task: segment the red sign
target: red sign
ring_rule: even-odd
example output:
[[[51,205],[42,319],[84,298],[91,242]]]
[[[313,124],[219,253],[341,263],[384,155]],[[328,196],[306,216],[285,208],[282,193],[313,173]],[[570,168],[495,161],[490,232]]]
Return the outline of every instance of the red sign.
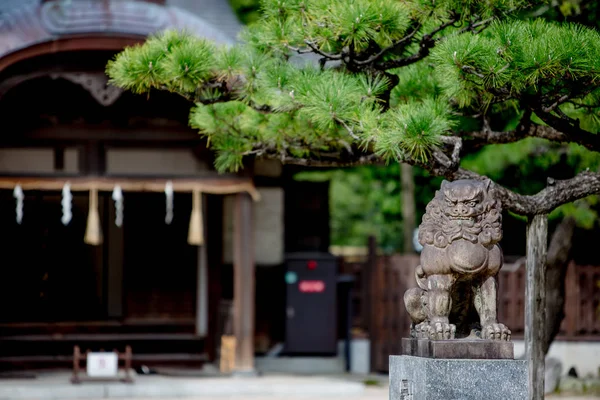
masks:
[[[325,283],[322,281],[300,281],[299,284],[299,288],[300,292],[305,293],[320,293],[324,292],[325,288]]]

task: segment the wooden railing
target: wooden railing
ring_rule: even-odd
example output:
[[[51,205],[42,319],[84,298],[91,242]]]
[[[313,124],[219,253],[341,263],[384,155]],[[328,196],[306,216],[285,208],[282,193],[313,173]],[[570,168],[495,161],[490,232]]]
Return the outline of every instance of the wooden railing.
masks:
[[[388,355],[399,354],[400,339],[409,335],[410,321],[403,304],[403,294],[407,288],[415,286],[414,269],[419,264],[419,257],[415,255],[396,255],[390,256],[365,257],[361,260],[342,262],[342,268],[345,273],[354,273],[356,277],[356,284],[353,297],[355,307],[354,326],[367,331],[371,339],[371,350],[372,354],[371,367],[373,371],[387,371]],[[600,266],[584,266],[576,265],[572,262],[569,266],[566,276],[565,316],[557,340],[584,341],[600,340],[600,275]],[[522,338],[524,331],[525,270],[524,261],[519,264],[509,264],[499,273],[499,319],[512,329],[514,339]]]
[[[600,266],[580,265],[571,262],[568,267],[565,282],[565,315],[557,339],[569,341],[577,341],[600,340],[600,288],[598,284],[600,280]],[[502,270],[499,275],[499,318],[512,330],[514,338],[522,338],[524,331],[524,308],[525,286],[525,272],[524,265],[520,265],[514,270]]]

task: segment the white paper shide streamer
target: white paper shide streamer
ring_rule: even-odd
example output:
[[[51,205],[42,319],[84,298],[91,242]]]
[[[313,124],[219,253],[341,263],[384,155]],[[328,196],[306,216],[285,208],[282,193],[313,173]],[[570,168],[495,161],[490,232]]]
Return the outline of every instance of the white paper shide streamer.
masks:
[[[112,198],[115,203],[115,224],[117,227],[121,227],[123,223],[123,218],[124,202],[122,190],[120,186],[116,185],[114,189],[112,194]]]
[[[168,181],[166,184],[165,189],[166,203],[166,207],[165,224],[170,225],[173,219],[174,199],[174,195],[172,182]]]
[[[19,225],[20,224],[22,223],[23,215],[23,204],[24,194],[22,189],[20,185],[18,185],[14,188],[13,195],[13,196],[16,200],[16,221]]]
[[[61,201],[62,211],[62,215],[61,222],[66,226],[71,222],[72,218],[72,198],[71,187],[68,182],[64,184],[62,191],[62,197]]]

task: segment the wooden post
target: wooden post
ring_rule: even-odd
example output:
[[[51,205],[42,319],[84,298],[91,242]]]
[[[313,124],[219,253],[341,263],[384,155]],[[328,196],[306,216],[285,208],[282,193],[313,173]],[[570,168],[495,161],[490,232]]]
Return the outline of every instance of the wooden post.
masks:
[[[208,274],[208,266],[206,240],[203,245],[198,246],[197,273],[196,300],[196,322],[195,335],[201,337],[205,337],[208,333],[208,319],[209,307],[208,303],[209,299]],[[203,223],[201,228],[204,232],[203,237],[206,238],[207,229],[206,228],[206,218],[203,218]],[[206,201],[202,201],[202,214],[205,215],[207,210]]]
[[[368,238],[368,257],[366,263],[364,264],[365,268],[362,272],[363,285],[362,302],[362,313],[369,336],[370,346],[370,370],[375,372],[376,362],[376,344],[377,340],[375,326],[376,313],[374,311],[372,295],[374,294],[373,289],[373,285],[375,270],[377,262],[377,246],[376,239],[373,235]]]
[[[546,215],[536,215],[528,218],[527,231],[526,289],[525,310],[525,350],[529,371],[529,400],[544,400],[545,357],[543,349],[543,337],[545,333],[545,278],[547,247],[548,223]]]
[[[414,174],[412,165],[402,163],[400,164],[401,176],[401,211],[402,217],[404,242],[403,249],[404,254],[414,254],[413,239],[413,234],[416,227],[416,216],[415,193]]]
[[[234,217],[234,294],[233,321],[233,328],[236,341],[236,350],[235,373],[254,374],[254,335],[255,313],[255,271],[252,214],[252,199],[247,193],[238,193],[236,197]]]

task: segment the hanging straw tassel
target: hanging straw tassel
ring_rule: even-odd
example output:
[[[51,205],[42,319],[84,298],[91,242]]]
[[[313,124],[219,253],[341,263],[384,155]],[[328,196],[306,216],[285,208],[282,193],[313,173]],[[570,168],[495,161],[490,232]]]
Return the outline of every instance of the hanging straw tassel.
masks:
[[[102,244],[103,240],[102,230],[101,230],[99,213],[98,208],[98,192],[97,188],[90,189],[89,211],[88,215],[87,226],[84,240],[86,244],[93,245],[98,245]]]
[[[202,215],[202,209],[201,194],[199,190],[195,189],[193,191],[193,202],[189,228],[188,241],[189,245],[195,245],[200,246],[204,244],[203,220]]]

